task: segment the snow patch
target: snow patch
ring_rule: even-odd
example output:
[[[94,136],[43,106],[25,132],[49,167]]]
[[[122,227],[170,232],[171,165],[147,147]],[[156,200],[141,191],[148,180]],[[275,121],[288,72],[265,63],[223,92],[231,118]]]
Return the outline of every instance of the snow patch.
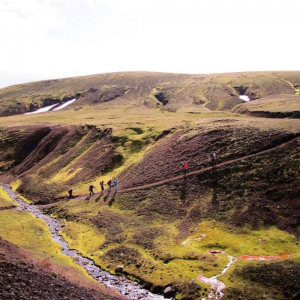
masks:
[[[251,99],[250,100],[249,96],[245,95],[240,95],[239,97],[241,100],[249,102]]]
[[[25,115],[31,114],[35,114],[49,111],[54,107],[58,105],[59,104],[55,104],[48,106],[44,107],[32,112],[25,113]],[[68,101],[61,105],[60,105],[54,109],[52,110],[54,111],[62,109],[76,101],[76,98],[73,99]]]
[[[68,101],[58,107],[54,109],[54,111],[62,109],[76,101],[76,98],[73,99]]]
[[[49,106],[44,107],[32,112],[25,113],[25,115],[32,114],[40,113],[49,111],[50,110],[55,106],[58,104],[54,104]]]

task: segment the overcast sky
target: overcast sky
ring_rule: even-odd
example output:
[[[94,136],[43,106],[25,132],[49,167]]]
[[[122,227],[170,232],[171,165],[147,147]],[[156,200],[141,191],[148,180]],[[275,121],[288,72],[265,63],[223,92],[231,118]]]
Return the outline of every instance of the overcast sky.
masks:
[[[300,70],[300,40],[299,36],[300,22],[300,0],[0,0],[0,87],[32,81],[122,71],[150,71],[200,74],[251,71],[284,70]]]

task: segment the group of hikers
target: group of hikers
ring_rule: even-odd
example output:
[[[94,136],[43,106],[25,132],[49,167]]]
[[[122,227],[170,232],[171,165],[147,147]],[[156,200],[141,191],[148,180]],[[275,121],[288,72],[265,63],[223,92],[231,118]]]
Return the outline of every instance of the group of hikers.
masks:
[[[217,163],[217,156],[215,151],[214,150],[211,154],[211,159],[212,167],[214,167]],[[183,165],[183,172],[184,176],[187,174],[188,170],[188,164],[186,161]]]
[[[114,186],[115,192],[117,192],[118,186],[119,181],[118,180],[117,178],[113,180],[111,179],[113,178],[110,178],[107,183],[108,187],[108,189],[109,193]],[[90,185],[89,188],[90,196],[94,195],[94,191],[92,190],[96,187],[94,185]],[[104,180],[100,181],[100,185],[101,193],[102,194],[105,188],[104,187],[104,181],[102,181]]]
[[[114,188],[116,193],[118,189],[118,184],[119,182],[117,178],[113,180],[110,178],[107,183],[108,187],[108,193],[110,193],[111,189]],[[94,195],[94,191],[95,187],[93,184],[89,186],[89,196],[93,196]],[[72,188],[68,191],[69,197],[67,198],[72,199],[74,198],[73,194],[73,190]],[[104,181],[100,181],[101,196],[105,188],[104,187]]]
[[[110,193],[111,189],[114,187],[116,193],[118,189],[118,184],[119,182],[117,178],[113,180],[110,178],[107,183],[108,187],[108,193]],[[216,165],[217,161],[217,156],[215,151],[214,150],[211,154],[211,162],[213,167]],[[93,184],[89,186],[89,196],[93,196],[94,195],[94,191],[95,187]],[[188,170],[188,164],[186,161],[183,165],[183,172],[184,176],[187,174]],[[73,190],[72,188],[68,191],[69,197],[67,198],[72,199],[74,198],[73,194]],[[101,196],[105,188],[104,187],[104,181],[100,181]]]

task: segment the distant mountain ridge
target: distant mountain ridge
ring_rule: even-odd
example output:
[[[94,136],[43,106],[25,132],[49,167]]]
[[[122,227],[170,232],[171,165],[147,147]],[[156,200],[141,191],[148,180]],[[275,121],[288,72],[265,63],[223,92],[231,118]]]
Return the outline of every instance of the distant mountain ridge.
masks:
[[[61,104],[76,97],[76,103],[66,109],[77,109],[86,105],[99,107],[104,105],[109,106],[111,102],[125,103],[131,105],[142,105],[151,108],[175,112],[182,109],[193,112],[224,111],[233,109],[236,105],[244,103],[238,96],[247,95],[251,100],[260,99],[274,99],[281,100],[288,96],[295,96],[298,103],[300,91],[300,72],[295,71],[291,72],[256,72],[200,75],[142,72],[128,72],[112,73],[43,81],[11,86],[0,89],[0,116],[6,116],[35,111],[40,108],[58,103]],[[235,112],[245,112],[240,109]]]

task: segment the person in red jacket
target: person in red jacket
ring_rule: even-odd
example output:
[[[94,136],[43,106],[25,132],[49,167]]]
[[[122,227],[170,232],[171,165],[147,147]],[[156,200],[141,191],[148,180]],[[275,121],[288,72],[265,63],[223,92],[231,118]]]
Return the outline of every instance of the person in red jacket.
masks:
[[[109,187],[109,193],[111,191],[112,183],[112,179],[111,177],[107,183]]]
[[[186,161],[183,165],[183,170],[185,176],[188,170],[188,165]]]

